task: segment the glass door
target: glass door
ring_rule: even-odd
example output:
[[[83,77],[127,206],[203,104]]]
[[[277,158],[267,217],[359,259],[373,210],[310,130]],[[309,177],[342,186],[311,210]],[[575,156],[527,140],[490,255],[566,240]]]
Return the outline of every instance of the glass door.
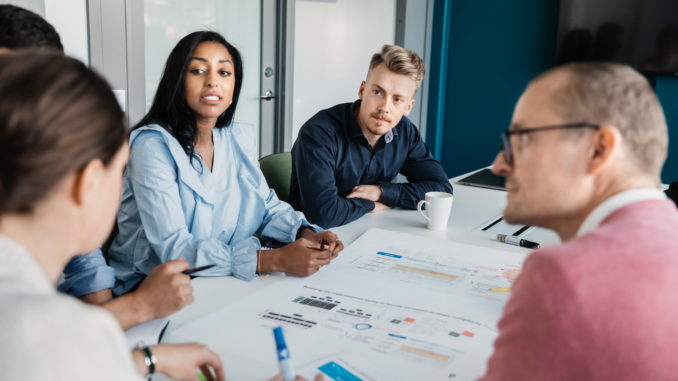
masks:
[[[129,123],[133,125],[142,118],[151,104],[167,58],[171,50],[182,37],[197,30],[213,30],[221,34],[241,52],[244,69],[243,84],[234,121],[252,124],[257,137],[273,135],[272,131],[262,131],[262,119],[272,119],[271,112],[261,107],[263,102],[261,88],[264,75],[262,68],[262,56],[275,57],[275,53],[270,53],[262,49],[275,49],[275,44],[262,45],[262,35],[268,34],[271,27],[275,36],[275,25],[262,24],[262,13],[266,9],[276,14],[275,1],[229,0],[206,0],[198,2],[177,0],[87,0],[88,10],[92,66],[99,70],[123,95],[126,100]],[[274,66],[266,78],[274,78],[276,70]],[[274,128],[267,124],[266,128]]]
[[[261,61],[260,35],[261,31],[261,3],[257,1],[233,0],[205,0],[198,2],[178,0],[143,0],[144,75],[145,110],[150,108],[160,78],[162,74],[167,57],[174,46],[183,36],[198,30],[214,30],[221,34],[241,52],[244,67],[243,84],[237,110],[233,120],[253,125],[258,134],[260,123],[259,77]]]

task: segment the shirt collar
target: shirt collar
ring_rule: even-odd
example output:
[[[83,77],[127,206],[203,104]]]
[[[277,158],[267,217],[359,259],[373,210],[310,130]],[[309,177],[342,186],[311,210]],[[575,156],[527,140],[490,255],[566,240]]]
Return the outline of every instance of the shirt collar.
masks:
[[[354,114],[355,110],[360,106],[361,100],[357,99],[349,108],[347,117],[348,121],[348,130],[350,138],[362,137],[364,136],[358,124],[357,119]],[[384,140],[386,144],[390,143],[398,134],[396,127],[401,123],[399,123],[383,135]]]
[[[651,200],[662,200],[667,197],[663,192],[655,188],[640,188],[622,192],[609,198],[597,206],[586,218],[578,230],[576,235],[579,236],[589,233],[598,227],[603,221],[606,218],[615,211],[623,207],[636,202]]]

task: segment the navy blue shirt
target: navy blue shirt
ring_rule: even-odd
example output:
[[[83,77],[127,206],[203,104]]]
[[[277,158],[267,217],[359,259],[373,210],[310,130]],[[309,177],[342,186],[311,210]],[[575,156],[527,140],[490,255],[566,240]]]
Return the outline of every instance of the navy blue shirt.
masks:
[[[452,187],[441,165],[431,155],[416,127],[404,116],[393,129],[380,138],[373,149],[363,134],[354,115],[354,110],[360,105],[359,100],[354,103],[341,104],[319,112],[303,125],[292,149],[292,159],[293,163],[290,194],[290,203],[295,209],[303,211],[308,221],[326,228],[346,224],[375,209],[374,201],[346,197],[356,185],[381,185],[383,193],[379,201],[390,207],[398,207],[406,209],[415,209],[418,201],[424,199],[426,192],[435,191],[452,192]],[[398,173],[403,174],[410,183],[391,183]]]

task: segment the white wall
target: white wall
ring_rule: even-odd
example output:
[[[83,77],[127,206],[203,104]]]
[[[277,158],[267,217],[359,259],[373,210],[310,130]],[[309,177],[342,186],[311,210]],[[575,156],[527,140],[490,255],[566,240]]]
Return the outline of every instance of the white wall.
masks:
[[[86,0],[44,0],[46,20],[52,24],[59,34],[66,54],[79,60],[89,65],[88,26]]]
[[[86,0],[14,0],[7,3],[30,10],[40,15],[53,25],[59,35],[66,54],[70,56],[78,59],[89,65],[87,15]]]
[[[381,50],[382,45],[395,43],[395,0],[368,0],[305,1],[297,0],[295,4],[295,14],[293,86],[293,140],[297,136],[299,128],[318,111],[340,103],[352,102],[357,99],[359,86],[366,76],[371,56]]]
[[[44,0],[14,0],[12,1],[8,1],[7,3],[29,10],[40,15],[44,18],[45,13],[45,9]]]

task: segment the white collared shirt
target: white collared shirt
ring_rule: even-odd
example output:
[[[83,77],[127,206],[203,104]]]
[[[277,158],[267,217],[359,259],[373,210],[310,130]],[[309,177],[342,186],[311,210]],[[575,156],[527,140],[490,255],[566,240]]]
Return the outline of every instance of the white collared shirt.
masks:
[[[656,188],[638,188],[619,193],[609,198],[597,206],[586,218],[578,230],[576,236],[581,236],[590,232],[598,227],[606,217],[618,209],[633,203],[648,200],[661,200],[666,199],[665,193]]]

